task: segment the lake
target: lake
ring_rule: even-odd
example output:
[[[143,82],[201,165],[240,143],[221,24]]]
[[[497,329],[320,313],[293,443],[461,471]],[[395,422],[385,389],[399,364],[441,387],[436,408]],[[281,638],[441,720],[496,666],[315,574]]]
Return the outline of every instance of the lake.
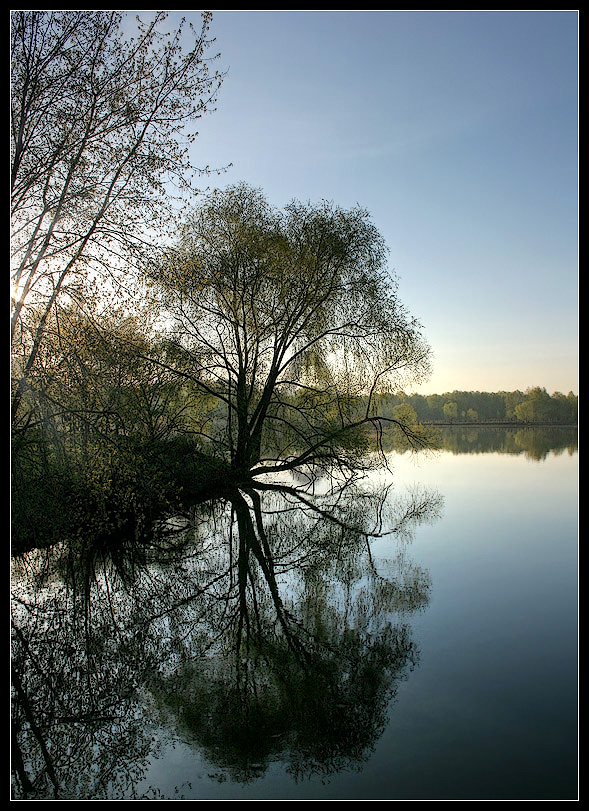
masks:
[[[319,486],[302,498],[303,482],[236,494],[207,512],[181,516],[162,529],[161,544],[148,551],[104,545],[31,553],[13,564],[13,798],[274,800],[570,800],[578,797],[578,456],[575,430],[472,428],[445,430],[441,450],[431,453],[387,453],[389,468],[334,493]]]

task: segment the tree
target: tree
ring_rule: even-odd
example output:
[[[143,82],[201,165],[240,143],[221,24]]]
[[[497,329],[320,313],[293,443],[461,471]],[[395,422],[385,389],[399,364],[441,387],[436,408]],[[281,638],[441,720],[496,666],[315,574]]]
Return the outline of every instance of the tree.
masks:
[[[571,391],[566,397],[563,393],[557,391],[552,394],[552,406],[554,421],[559,422],[572,424],[577,421],[577,404],[575,396]]]
[[[510,420],[517,419],[516,411],[516,407],[525,400],[525,394],[517,389],[516,391],[503,393],[505,404],[505,417]]]
[[[570,412],[569,410],[570,417],[570,421],[576,424],[578,419],[578,398],[571,390],[567,395],[567,400],[569,404]]]
[[[417,423],[417,414],[414,408],[408,403],[404,402],[394,406],[393,409],[393,417],[404,424],[413,424]]]
[[[374,406],[377,391],[398,389],[401,382],[421,379],[428,371],[429,349],[422,339],[419,324],[406,313],[398,298],[396,283],[385,268],[386,247],[364,209],[345,210],[328,203],[315,205],[292,202],[282,212],[271,207],[260,192],[242,184],[211,196],[192,215],[176,248],[169,253],[165,262],[151,266],[150,273],[173,325],[169,339],[176,353],[175,368],[191,385],[215,399],[218,405],[217,431],[201,426],[200,433],[210,452],[222,458],[228,466],[223,475],[236,477],[326,464],[354,468],[366,424],[377,424]],[[411,426],[404,427],[409,436],[418,437]]]
[[[458,407],[456,402],[452,401],[447,401],[443,407],[443,411],[444,417],[451,421],[458,418]]]
[[[535,387],[526,391],[526,400],[515,407],[516,416],[521,420],[533,422],[551,421],[553,413],[553,405],[550,396],[545,388]]]
[[[428,415],[430,419],[437,420],[443,418],[443,408],[445,400],[442,395],[433,394],[431,395],[427,395],[426,399],[429,411]]]
[[[182,130],[210,110],[222,80],[211,64],[209,31],[211,13],[203,13],[201,31],[192,31],[189,51],[183,48],[183,24],[170,38],[161,32],[167,13],[157,11],[148,25],[138,20],[135,38],[125,37],[122,27],[124,18],[120,11],[50,11],[18,10],[12,12],[11,134],[12,290],[12,339],[25,349],[21,360],[14,368],[13,416],[17,415],[28,379],[41,351],[48,317],[63,297],[81,304],[89,277],[113,280],[119,268],[136,265],[145,251],[164,238],[165,224],[170,224],[174,182],[180,194],[191,184],[189,146],[198,133]],[[35,329],[26,332],[31,311],[37,312]]]

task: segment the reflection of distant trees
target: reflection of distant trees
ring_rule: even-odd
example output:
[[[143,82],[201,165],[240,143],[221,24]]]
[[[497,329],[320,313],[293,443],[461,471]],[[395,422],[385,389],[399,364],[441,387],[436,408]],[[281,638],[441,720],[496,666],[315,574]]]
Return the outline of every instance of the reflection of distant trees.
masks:
[[[384,727],[387,706],[397,681],[418,658],[405,617],[428,604],[429,577],[400,551],[388,563],[373,558],[369,540],[392,532],[407,537],[416,523],[436,516],[438,497],[414,493],[402,505],[378,492],[369,493],[356,488],[313,496],[294,486],[283,490],[269,485],[264,489],[245,488],[167,525],[160,547],[133,556],[132,567],[118,557],[110,561],[105,550],[54,550],[21,558],[13,579],[13,791],[15,799],[89,799],[132,798],[154,750],[149,726],[156,722],[201,747],[213,763],[241,780],[255,778],[271,759],[284,758],[294,774],[331,771],[361,763]]]
[[[578,434],[576,429],[564,427],[540,427],[509,428],[502,426],[457,426],[437,426],[432,442],[437,448],[457,454],[468,453],[485,453],[494,452],[510,454],[523,454],[532,459],[539,460],[544,459],[550,453],[559,454],[565,452],[572,454],[578,451]],[[383,448],[387,451],[405,452],[408,448],[402,443],[398,443],[395,434],[384,430],[382,442]]]
[[[567,451],[570,456],[578,450],[578,437],[575,430],[561,429],[562,433],[567,433],[567,437],[560,435],[559,429],[547,429],[543,431],[522,429],[516,432],[514,438],[515,446],[528,457],[537,460],[545,459],[549,453],[559,455]]]

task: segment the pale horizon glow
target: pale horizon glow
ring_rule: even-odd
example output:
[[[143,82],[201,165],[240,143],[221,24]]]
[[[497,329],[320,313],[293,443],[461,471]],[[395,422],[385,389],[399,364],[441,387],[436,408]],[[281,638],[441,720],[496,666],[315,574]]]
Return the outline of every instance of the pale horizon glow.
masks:
[[[435,357],[429,383],[414,387],[418,393],[442,393],[454,390],[509,391],[541,385],[551,392],[578,392],[578,20],[576,11],[214,11],[211,32],[221,56],[217,66],[227,73],[214,113],[201,120],[193,157],[199,166],[232,166],[220,177],[211,176],[209,185],[222,187],[242,181],[262,190],[272,204],[281,207],[293,199],[317,201],[327,199],[345,207],[366,207],[390,248],[390,268],[399,278],[399,298],[422,325]],[[172,17],[196,18],[197,11],[173,12]]]

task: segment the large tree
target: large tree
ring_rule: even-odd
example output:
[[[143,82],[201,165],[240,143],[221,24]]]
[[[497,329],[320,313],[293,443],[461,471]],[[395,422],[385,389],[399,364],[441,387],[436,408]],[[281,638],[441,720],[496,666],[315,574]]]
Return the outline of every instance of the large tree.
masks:
[[[180,195],[191,177],[189,146],[196,135],[194,123],[211,108],[222,78],[211,63],[210,12],[203,13],[201,29],[188,32],[181,26],[171,35],[162,32],[167,13],[155,11],[149,23],[131,23],[122,12],[105,10],[59,11],[18,10],[11,12],[11,77],[12,329],[15,383],[12,413],[16,414],[40,353],[49,316],[63,298],[82,304],[87,280],[115,276],[118,269],[133,265],[171,223],[172,188],[175,183]]]
[[[151,268],[151,276],[162,296],[171,328],[169,361],[192,389],[205,393],[214,406],[198,429],[207,451],[224,460],[223,475],[238,478],[267,472],[338,465],[349,469],[356,465],[366,423],[380,426],[375,409],[376,391],[395,389],[428,373],[429,351],[417,322],[407,314],[398,298],[396,282],[386,267],[387,249],[366,211],[359,208],[344,210],[327,202],[316,205],[293,202],[280,211],[271,206],[259,191],[242,184],[213,194],[194,211],[175,250],[170,251],[165,262]],[[403,426],[414,437],[413,427]]]

